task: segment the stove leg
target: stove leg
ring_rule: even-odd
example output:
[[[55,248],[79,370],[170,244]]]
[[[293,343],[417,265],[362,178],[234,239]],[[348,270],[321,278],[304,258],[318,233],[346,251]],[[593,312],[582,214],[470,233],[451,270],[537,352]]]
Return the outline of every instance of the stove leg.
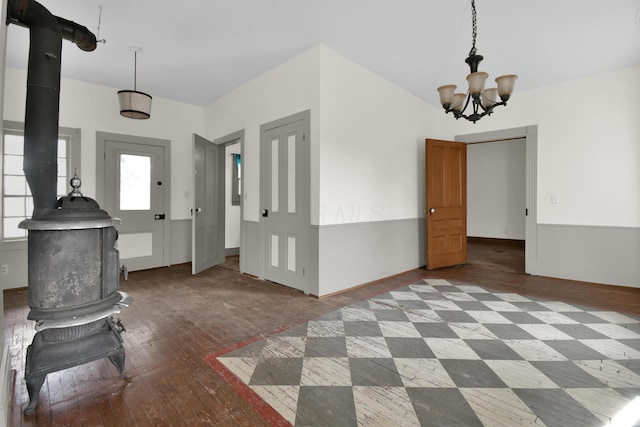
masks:
[[[41,376],[32,376],[26,380],[27,390],[29,395],[30,401],[28,405],[23,412],[24,415],[30,415],[34,413],[38,398],[39,393],[42,386],[47,375],[43,375]]]
[[[124,351],[122,351],[112,356],[109,356],[109,359],[112,363],[118,370],[121,375],[125,376],[126,372],[125,371],[125,355]]]

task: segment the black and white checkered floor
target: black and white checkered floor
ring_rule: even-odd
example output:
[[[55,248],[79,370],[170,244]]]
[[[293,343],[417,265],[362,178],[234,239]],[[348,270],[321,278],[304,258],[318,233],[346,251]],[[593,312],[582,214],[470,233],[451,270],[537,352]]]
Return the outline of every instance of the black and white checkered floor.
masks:
[[[640,320],[627,315],[522,296],[514,293],[491,292],[477,286],[427,278],[419,282],[334,311],[324,316],[210,359],[228,376],[232,373],[248,394],[261,397],[283,419],[296,426],[582,426],[609,426],[623,409],[640,418],[640,408],[630,408],[631,401],[640,402]],[[621,425],[640,425],[638,419]]]

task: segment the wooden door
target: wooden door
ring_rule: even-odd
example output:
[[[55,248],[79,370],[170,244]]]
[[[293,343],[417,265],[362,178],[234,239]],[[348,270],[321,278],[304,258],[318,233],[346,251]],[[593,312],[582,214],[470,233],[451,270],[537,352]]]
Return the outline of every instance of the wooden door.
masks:
[[[302,113],[261,126],[260,200],[262,209],[261,222],[263,245],[263,278],[268,280],[307,292],[305,270],[308,263],[308,254],[310,218],[309,210],[310,204],[309,141],[307,137],[309,128],[309,118],[307,113]]]
[[[467,255],[466,232],[466,147],[464,143],[440,140],[426,139],[426,247],[426,265],[428,270],[457,265],[465,264]]]
[[[213,266],[224,262],[224,188],[224,148],[216,145],[197,134],[193,134],[193,171],[194,175],[192,217],[192,274],[196,274]]]

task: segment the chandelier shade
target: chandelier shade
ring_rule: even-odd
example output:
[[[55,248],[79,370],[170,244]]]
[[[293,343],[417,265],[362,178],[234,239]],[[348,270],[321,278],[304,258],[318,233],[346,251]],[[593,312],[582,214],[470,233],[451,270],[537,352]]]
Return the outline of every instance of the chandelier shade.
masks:
[[[120,115],[127,118],[136,119],[149,119],[151,114],[152,96],[149,95],[143,92],[137,91],[137,53],[140,49],[136,47],[131,47],[131,49],[134,53],[134,90],[121,90],[117,91],[120,109]]]
[[[498,106],[505,106],[513,91],[517,75],[512,74],[500,76],[495,79],[497,87],[485,88],[486,81],[489,76],[487,72],[478,71],[478,65],[484,58],[476,53],[477,17],[475,0],[471,0],[472,12],[472,33],[473,39],[471,51],[465,61],[470,66],[470,74],[467,75],[468,89],[466,93],[456,93],[457,86],[452,84],[444,85],[437,88],[440,98],[440,102],[446,113],[452,113],[456,119],[463,118],[474,123],[483,117],[492,113],[494,108]],[[465,114],[465,112],[471,103],[472,112]]]
[[[152,101],[152,97],[145,93],[133,90],[121,90],[117,92],[120,106],[120,114],[125,117],[133,119],[146,119],[150,118]]]

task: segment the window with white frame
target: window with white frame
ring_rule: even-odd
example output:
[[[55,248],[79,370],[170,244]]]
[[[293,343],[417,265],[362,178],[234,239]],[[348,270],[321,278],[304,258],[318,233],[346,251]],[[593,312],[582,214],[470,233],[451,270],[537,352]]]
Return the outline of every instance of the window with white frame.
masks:
[[[25,240],[28,231],[18,228],[18,224],[22,221],[31,217],[33,210],[33,199],[23,171],[24,149],[24,128],[22,123],[4,121],[2,147],[2,205],[1,209],[2,221],[2,241]],[[69,181],[76,169],[79,175],[80,163],[80,129],[59,128],[58,150],[57,159],[58,164],[57,193],[58,197],[65,195],[69,192]]]

